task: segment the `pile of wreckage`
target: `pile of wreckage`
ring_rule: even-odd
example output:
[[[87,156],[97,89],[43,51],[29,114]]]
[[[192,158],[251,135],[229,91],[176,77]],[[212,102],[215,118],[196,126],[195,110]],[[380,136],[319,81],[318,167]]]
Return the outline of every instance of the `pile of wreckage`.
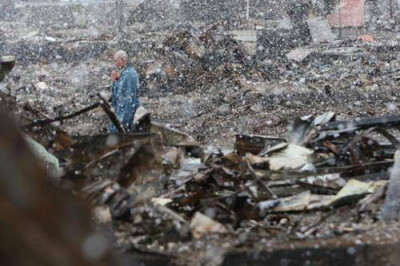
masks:
[[[144,87],[151,91],[164,92],[173,90],[175,91],[188,92],[202,87],[206,87],[212,84],[223,82],[234,85],[242,82],[245,77],[242,73],[248,73],[252,75],[252,68],[256,73],[255,63],[249,54],[241,44],[231,36],[224,34],[219,24],[217,23],[205,29],[201,34],[195,34],[189,30],[180,31],[167,35],[161,44],[157,44],[148,51],[144,50],[134,58],[134,62],[139,62],[139,72],[144,74],[141,78]]]
[[[128,253],[159,257],[164,261],[182,263],[239,265],[241,261],[272,261],[276,251],[289,265],[300,258],[282,257],[286,250],[314,250],[302,260],[327,260],[339,254],[328,248],[345,248],[345,257],[358,257],[373,256],[374,261],[394,263],[399,258],[396,254],[386,257],[380,255],[398,246],[399,223],[384,223],[400,218],[400,203],[398,195],[400,183],[400,142],[393,131],[400,125],[400,115],[389,116],[350,121],[336,121],[334,113],[330,112],[321,115],[297,118],[288,125],[286,138],[238,134],[233,151],[204,148],[187,134],[152,122],[148,113],[138,114],[134,133],[125,133],[103,95],[99,95],[99,102],[72,114],[50,119],[38,119],[32,109],[18,110],[12,96],[1,93],[2,106],[17,113],[24,142],[7,126],[1,128],[0,156],[11,164],[26,164],[19,171],[10,169],[2,179],[6,188],[15,189],[15,183],[4,180],[14,180],[36,183],[34,173],[26,170],[35,162],[22,155],[21,161],[11,161],[14,155],[30,150],[47,170],[47,174],[53,183],[82,197],[92,205],[94,221],[109,227],[117,246]],[[117,134],[90,136],[72,136],[61,130],[59,122],[75,117],[101,106],[121,133]],[[1,73],[7,73],[12,68],[13,58],[3,57]],[[36,184],[28,194],[19,194],[22,200],[30,193],[38,193],[43,197],[48,192]],[[5,198],[20,208],[19,201],[9,193],[3,193]],[[316,251],[328,249],[330,253],[325,259]],[[367,254],[372,245],[377,245],[374,255]]]

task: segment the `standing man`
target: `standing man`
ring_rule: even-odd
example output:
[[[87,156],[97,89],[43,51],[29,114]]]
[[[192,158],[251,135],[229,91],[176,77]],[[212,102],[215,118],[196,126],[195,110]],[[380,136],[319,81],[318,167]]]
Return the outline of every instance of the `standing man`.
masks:
[[[116,66],[120,71],[120,75],[115,69],[111,73],[111,80],[113,81],[112,90],[112,106],[117,117],[121,123],[121,125],[125,128],[126,132],[130,132],[132,129],[134,116],[137,109],[140,105],[138,94],[139,85],[137,73],[133,67],[128,64],[128,56],[125,51],[119,50],[114,57],[114,61]],[[113,125],[109,129],[110,132],[114,133],[118,132],[117,128]]]

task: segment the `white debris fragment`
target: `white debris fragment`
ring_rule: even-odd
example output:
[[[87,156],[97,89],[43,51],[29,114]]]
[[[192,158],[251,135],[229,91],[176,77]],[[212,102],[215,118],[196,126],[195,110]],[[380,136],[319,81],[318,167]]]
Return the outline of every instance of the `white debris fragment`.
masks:
[[[47,171],[50,177],[59,178],[62,174],[63,172],[59,165],[59,160],[53,155],[46,150],[43,146],[27,136],[24,136],[25,139],[29,147],[35,155],[46,168]]]
[[[270,170],[274,171],[278,171],[284,169],[294,169],[299,168],[303,166],[307,163],[310,163],[312,160],[313,151],[304,147],[293,144],[288,144],[286,148],[273,154],[268,157],[269,158]]]
[[[104,206],[98,206],[92,210],[92,214],[95,221],[102,224],[109,223],[112,221],[112,217],[109,208]]]
[[[52,37],[46,36],[45,39],[46,40],[50,42],[56,42],[57,40],[57,39]]]
[[[197,239],[201,238],[202,236],[211,233],[227,233],[227,229],[220,223],[198,212],[197,211],[192,219],[190,226],[192,231],[193,237]]]
[[[290,60],[296,61],[297,62],[301,62],[309,56],[313,51],[313,49],[310,49],[298,48],[294,50],[287,54],[286,53],[286,57]]]
[[[29,39],[34,37],[38,35],[39,33],[39,31],[33,31],[29,33],[26,35],[22,37],[25,39]]]
[[[152,202],[155,204],[163,205],[163,206],[167,205],[167,204],[172,202],[172,199],[164,198],[152,198],[151,201]]]
[[[39,82],[35,84],[34,87],[38,90],[46,90],[48,89],[48,85],[44,82]]]

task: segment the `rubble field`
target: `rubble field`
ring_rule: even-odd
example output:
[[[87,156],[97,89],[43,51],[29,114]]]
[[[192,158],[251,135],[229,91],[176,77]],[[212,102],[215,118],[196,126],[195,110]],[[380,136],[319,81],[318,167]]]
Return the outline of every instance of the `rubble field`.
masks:
[[[189,133],[205,144],[227,147],[237,132],[282,136],[289,121],[297,116],[333,111],[344,119],[395,113],[398,109],[398,88],[400,77],[400,60],[397,52],[400,48],[398,41],[377,41],[371,44],[358,41],[337,42],[327,45],[313,45],[307,48],[313,52],[302,62],[295,62],[285,59],[260,61],[246,53],[237,41],[227,36],[217,41],[218,32],[212,28],[201,34],[193,35],[187,31],[136,37],[148,40],[148,44],[141,43],[141,47],[137,46],[138,41],[134,40],[124,46],[134,47],[132,62],[140,74],[140,92],[143,106],[151,111],[153,120]],[[100,92],[110,94],[108,74],[112,66],[113,41],[88,40],[84,41],[54,40],[48,42],[45,38],[40,46],[34,40],[5,44],[5,51],[18,52],[21,61],[2,85],[3,91],[10,91],[21,104],[28,103],[48,117],[77,110],[94,102],[93,96]],[[105,118],[95,112],[88,117],[81,118],[78,129],[76,121],[65,125],[67,130],[73,134],[92,134],[100,132],[105,127]],[[25,46],[35,49],[30,42],[42,50],[43,56],[33,53],[35,59],[27,60]],[[65,51],[61,53],[52,49],[61,45]],[[91,126],[102,122],[104,127]]]
[[[145,5],[139,5],[131,14],[122,39],[109,24],[103,27],[85,21],[77,27],[68,27],[69,20],[53,21],[53,27],[38,28],[19,12],[16,21],[5,20],[0,23],[0,55],[17,55],[0,59],[0,168],[5,169],[0,175],[1,188],[0,220],[7,242],[21,254],[28,249],[32,265],[58,265],[62,262],[73,265],[122,265],[133,263],[148,265],[399,265],[400,258],[396,251],[400,245],[400,201],[398,194],[400,187],[400,114],[400,38],[393,29],[373,37],[332,39],[317,43],[290,43],[281,47],[267,46],[276,32],[262,31],[255,42],[252,29],[234,31],[220,20],[176,24],[172,22],[145,24]],[[120,49],[126,50],[139,74],[141,110],[136,114],[134,132],[125,133],[108,102],[111,96],[109,74],[113,67],[113,54]],[[5,248],[0,248],[0,264],[27,263],[23,256],[17,256]],[[119,129],[119,134],[109,134],[106,129],[112,123]],[[70,9],[62,10],[80,18],[74,5]],[[164,19],[166,11],[156,14]],[[28,227],[36,230],[32,237]],[[47,201],[50,194],[54,201]]]

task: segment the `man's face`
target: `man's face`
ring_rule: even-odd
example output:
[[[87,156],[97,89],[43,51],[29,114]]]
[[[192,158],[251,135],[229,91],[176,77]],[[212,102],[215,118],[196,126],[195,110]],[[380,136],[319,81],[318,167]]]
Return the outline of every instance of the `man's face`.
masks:
[[[117,68],[123,68],[126,64],[126,62],[123,58],[119,57],[115,57],[114,60],[115,64]]]

